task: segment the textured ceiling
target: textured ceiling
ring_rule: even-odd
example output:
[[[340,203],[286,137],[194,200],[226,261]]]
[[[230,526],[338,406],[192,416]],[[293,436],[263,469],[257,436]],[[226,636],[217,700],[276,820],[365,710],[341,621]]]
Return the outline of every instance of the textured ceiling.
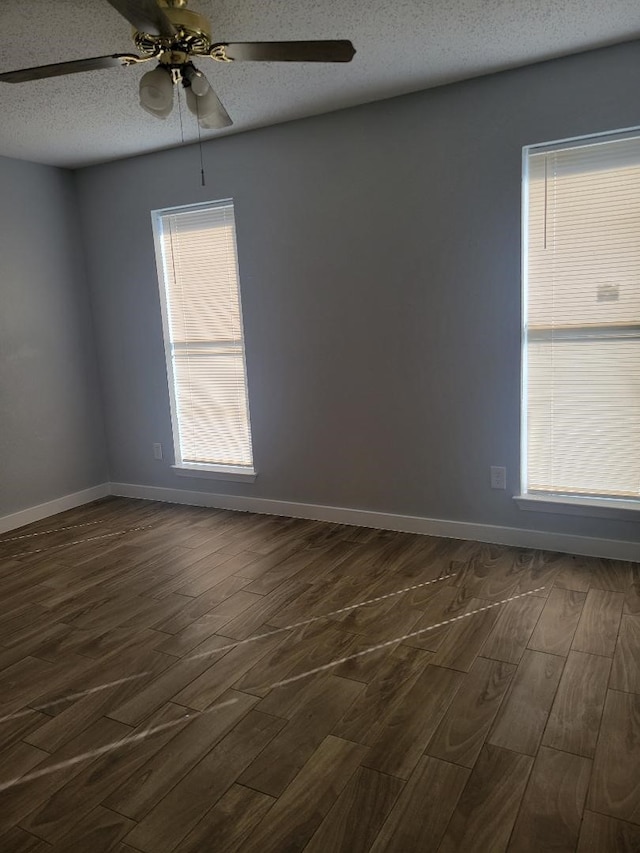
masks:
[[[214,40],[225,41],[349,38],[358,50],[352,63],[332,65],[199,62],[234,120],[233,128],[223,131],[202,131],[203,138],[268,125],[401,94],[530,62],[640,37],[640,4],[632,0],[419,0],[191,0],[190,7],[210,17]],[[167,121],[157,120],[138,108],[137,81],[149,66],[98,71],[22,84],[0,84],[0,154],[51,164],[74,167],[168,147],[197,139],[197,123],[184,109],[182,133],[177,108]],[[0,72],[47,63],[134,50],[128,23],[104,0],[0,0],[1,53]]]

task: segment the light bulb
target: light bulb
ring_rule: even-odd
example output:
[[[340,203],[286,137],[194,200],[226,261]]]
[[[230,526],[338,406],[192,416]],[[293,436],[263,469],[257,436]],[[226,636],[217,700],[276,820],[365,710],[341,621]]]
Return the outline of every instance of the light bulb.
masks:
[[[173,104],[173,84],[171,76],[168,70],[159,66],[144,74],[140,81],[140,105],[148,112],[157,117],[166,118],[171,111]]]

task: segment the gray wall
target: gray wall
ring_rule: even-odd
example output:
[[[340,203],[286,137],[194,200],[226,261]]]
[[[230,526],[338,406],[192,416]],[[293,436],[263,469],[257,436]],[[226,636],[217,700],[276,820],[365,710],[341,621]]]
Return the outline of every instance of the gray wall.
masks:
[[[634,43],[207,143],[204,150],[208,186],[200,187],[198,149],[189,147],[81,170],[78,181],[103,385],[111,481],[246,495],[625,539],[640,538],[638,524],[523,512],[510,499],[518,490],[519,444],[520,214],[521,147],[528,144],[640,124],[640,43]],[[259,475],[255,485],[181,479],[152,457],[152,441],[172,446],[150,209],[229,197],[235,200],[255,459]],[[489,465],[508,466],[508,492],[489,489]]]
[[[0,157],[0,517],[107,481],[103,427],[90,313],[80,243],[73,175],[69,172]]]

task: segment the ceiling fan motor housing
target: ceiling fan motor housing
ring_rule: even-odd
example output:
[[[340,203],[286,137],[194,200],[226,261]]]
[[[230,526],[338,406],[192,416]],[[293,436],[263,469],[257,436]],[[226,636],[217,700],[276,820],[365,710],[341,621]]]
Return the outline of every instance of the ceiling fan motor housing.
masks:
[[[173,36],[154,35],[134,30],[134,41],[139,50],[145,54],[155,56],[165,52],[202,55],[208,55],[211,48],[211,27],[207,18],[186,8],[184,0],[173,1],[169,0],[167,4],[161,3],[164,12],[176,29],[177,33]]]

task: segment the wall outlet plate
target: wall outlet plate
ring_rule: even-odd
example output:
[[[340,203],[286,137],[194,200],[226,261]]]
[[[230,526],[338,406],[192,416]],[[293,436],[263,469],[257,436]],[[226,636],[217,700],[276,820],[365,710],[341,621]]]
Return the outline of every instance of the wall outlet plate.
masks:
[[[506,468],[499,466],[491,466],[490,470],[491,474],[491,488],[496,489],[506,489]]]

